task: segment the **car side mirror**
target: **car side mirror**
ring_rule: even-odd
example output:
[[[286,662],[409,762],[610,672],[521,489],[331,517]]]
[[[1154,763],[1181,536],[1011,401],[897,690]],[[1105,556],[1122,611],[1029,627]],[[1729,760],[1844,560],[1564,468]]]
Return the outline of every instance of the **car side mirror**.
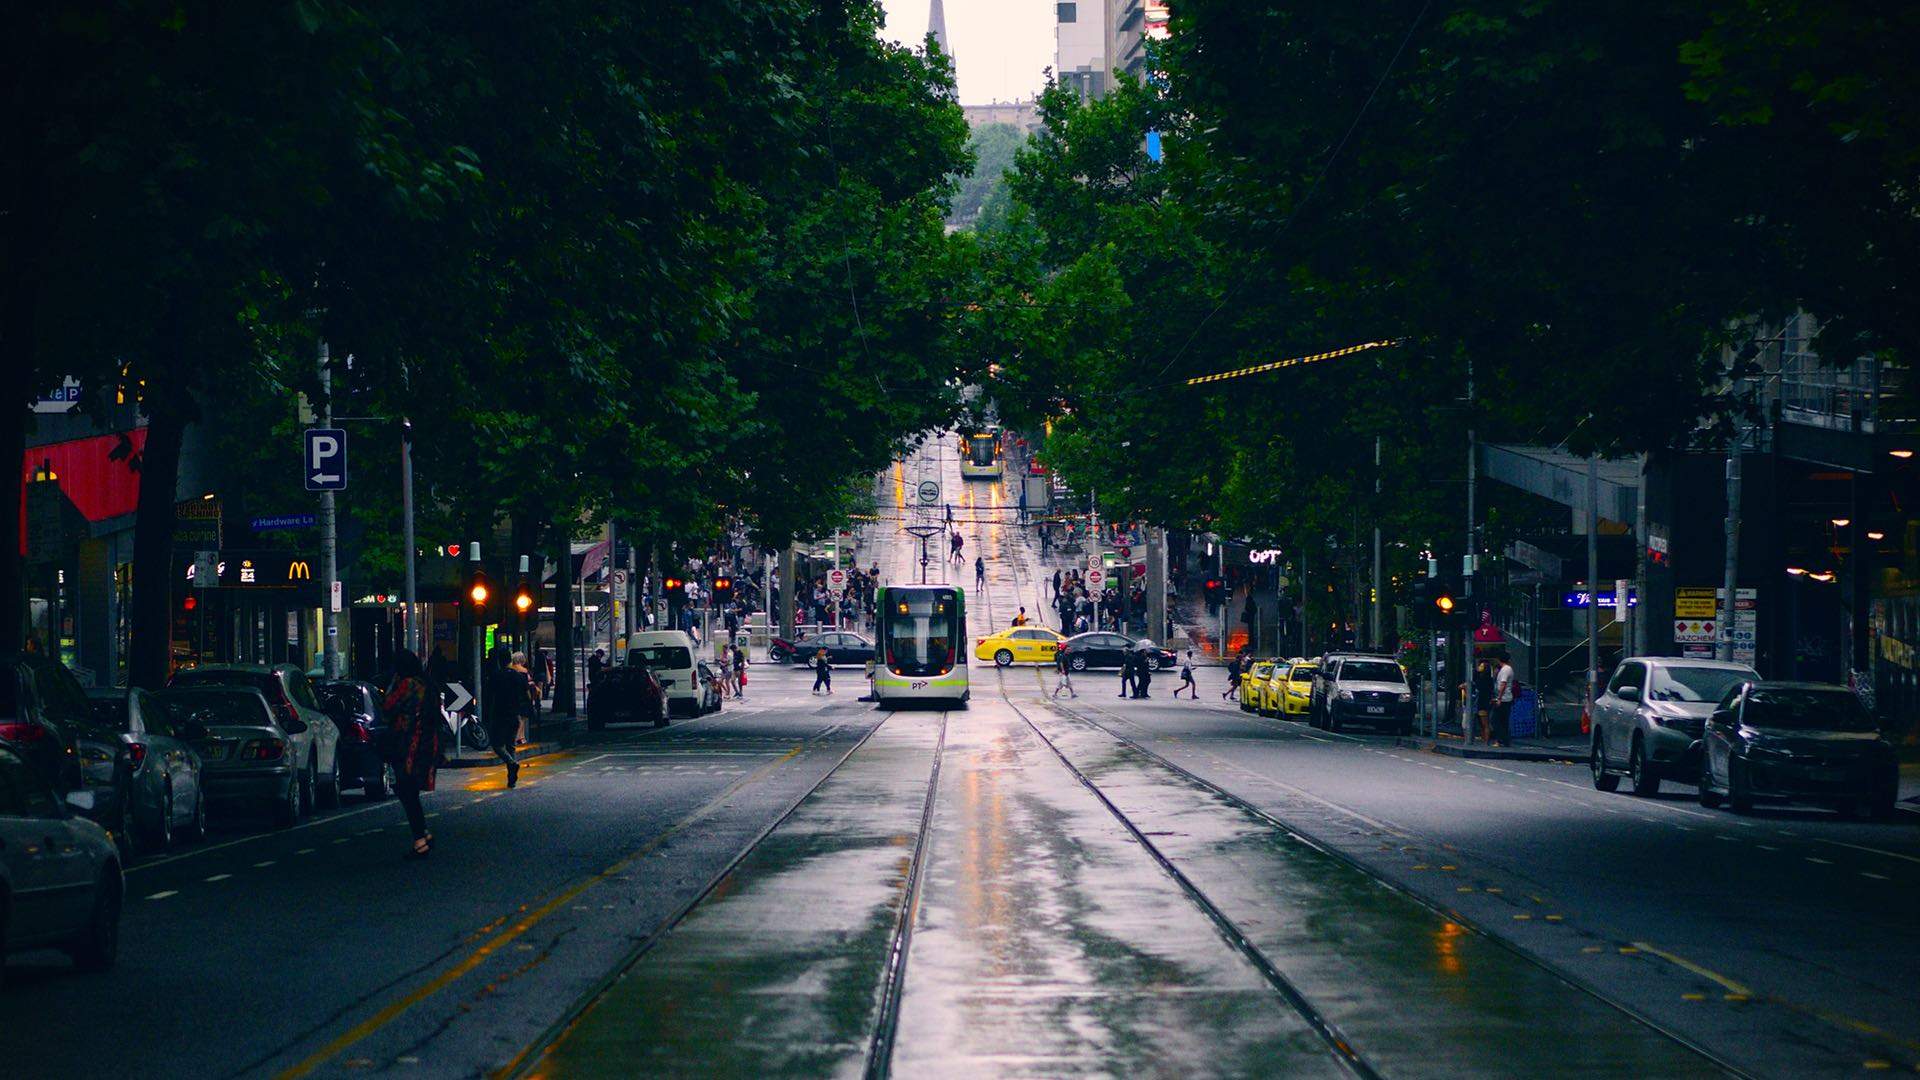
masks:
[[[1642,700],[1642,693],[1640,687],[1624,686],[1615,691],[1616,696],[1623,701],[1636,702]]]
[[[308,730],[308,724],[304,721],[297,718],[291,718],[281,722],[282,728],[289,734],[297,735],[304,733]]]
[[[94,791],[81,789],[67,792],[64,798],[67,806],[73,810],[84,813],[94,811],[96,804],[96,799]]]

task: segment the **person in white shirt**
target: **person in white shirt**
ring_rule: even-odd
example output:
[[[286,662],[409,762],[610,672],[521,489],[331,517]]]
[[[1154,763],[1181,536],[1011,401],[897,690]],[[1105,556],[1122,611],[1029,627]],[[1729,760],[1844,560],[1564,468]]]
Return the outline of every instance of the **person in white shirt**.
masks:
[[[1497,655],[1498,667],[1494,679],[1493,702],[1490,714],[1492,745],[1505,746],[1510,744],[1509,721],[1517,687],[1517,677],[1509,655],[1503,648]]]

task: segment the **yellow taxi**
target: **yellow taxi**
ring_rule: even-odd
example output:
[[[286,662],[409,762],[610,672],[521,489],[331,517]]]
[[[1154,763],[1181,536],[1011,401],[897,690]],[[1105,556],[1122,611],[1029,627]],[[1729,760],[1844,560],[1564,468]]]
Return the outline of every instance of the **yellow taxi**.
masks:
[[[1053,663],[1060,644],[1064,639],[1059,633],[1048,628],[1035,626],[1009,628],[983,638],[977,639],[974,654],[977,659],[992,662],[1002,667],[1017,663]]]
[[[1284,681],[1284,685],[1280,690],[1278,707],[1275,711],[1278,716],[1305,716],[1310,710],[1312,677],[1318,665],[1309,661],[1297,660],[1284,669],[1276,671],[1275,683]]]
[[[1254,695],[1254,710],[1262,715],[1281,716],[1289,671],[1294,661],[1276,659],[1266,678],[1256,685]]]
[[[1239,704],[1242,711],[1254,712],[1260,709],[1264,693],[1264,687],[1274,668],[1276,660],[1256,660],[1242,677],[1239,688]]]

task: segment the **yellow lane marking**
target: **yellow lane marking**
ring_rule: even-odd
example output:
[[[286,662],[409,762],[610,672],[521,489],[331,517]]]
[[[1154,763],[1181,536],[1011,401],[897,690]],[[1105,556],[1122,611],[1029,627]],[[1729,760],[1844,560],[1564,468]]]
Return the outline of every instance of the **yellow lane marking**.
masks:
[[[393,1002],[328,1043],[303,1060],[277,1074],[277,1080],[294,1080],[308,1075],[350,1047],[367,1038],[468,973],[558,909],[568,905],[588,889],[619,874],[654,851],[682,831],[706,817],[748,783],[799,755],[805,747],[797,745],[778,758],[731,783],[714,797],[633,852],[603,870],[578,881],[477,948],[471,954],[424,985]]]
[[[1672,953],[1660,949],[1646,942],[1635,942],[1634,946],[1639,950],[1660,958],[1691,973],[1714,982],[1730,993],[1750,996],[1754,995],[1755,991],[1727,977]]]

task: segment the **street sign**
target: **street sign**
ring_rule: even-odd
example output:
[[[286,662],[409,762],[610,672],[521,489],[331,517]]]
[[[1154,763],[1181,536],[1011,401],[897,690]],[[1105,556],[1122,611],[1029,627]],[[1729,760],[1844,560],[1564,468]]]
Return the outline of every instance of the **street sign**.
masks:
[[[921,482],[918,486],[918,492],[919,501],[925,505],[931,505],[939,502],[940,490],[939,485],[936,481],[928,479]]]
[[[219,568],[218,553],[214,551],[198,551],[195,555],[191,583],[193,588],[213,588],[219,584]]]
[[[304,471],[306,489],[317,491],[331,491],[344,490],[347,485],[346,433],[344,429],[322,428],[311,428],[304,431],[305,466]]]
[[[313,527],[318,523],[314,514],[291,514],[272,516],[257,516],[250,519],[250,527],[255,532],[271,531]]]
[[[624,568],[614,569],[611,576],[613,587],[617,589],[624,589],[628,581],[628,572]]]
[[[1086,579],[1090,591],[1097,591],[1103,587],[1105,576],[1105,571],[1099,567],[1095,566],[1087,570]]]
[[[834,589],[840,589],[845,586],[847,579],[847,575],[846,571],[839,569],[832,569],[827,576],[827,580],[830,587]]]
[[[1104,568],[1104,557],[1102,552],[1097,551],[1090,551],[1087,556],[1087,564],[1089,571],[1096,571]]]
[[[453,693],[454,699],[448,706],[449,711],[457,713],[473,700],[473,695],[460,683],[456,682],[447,684],[447,689]]]
[[[337,579],[331,582],[330,597],[330,608],[333,613],[340,613],[343,609],[343,583]],[[330,627],[328,633],[332,633],[335,628]]]

